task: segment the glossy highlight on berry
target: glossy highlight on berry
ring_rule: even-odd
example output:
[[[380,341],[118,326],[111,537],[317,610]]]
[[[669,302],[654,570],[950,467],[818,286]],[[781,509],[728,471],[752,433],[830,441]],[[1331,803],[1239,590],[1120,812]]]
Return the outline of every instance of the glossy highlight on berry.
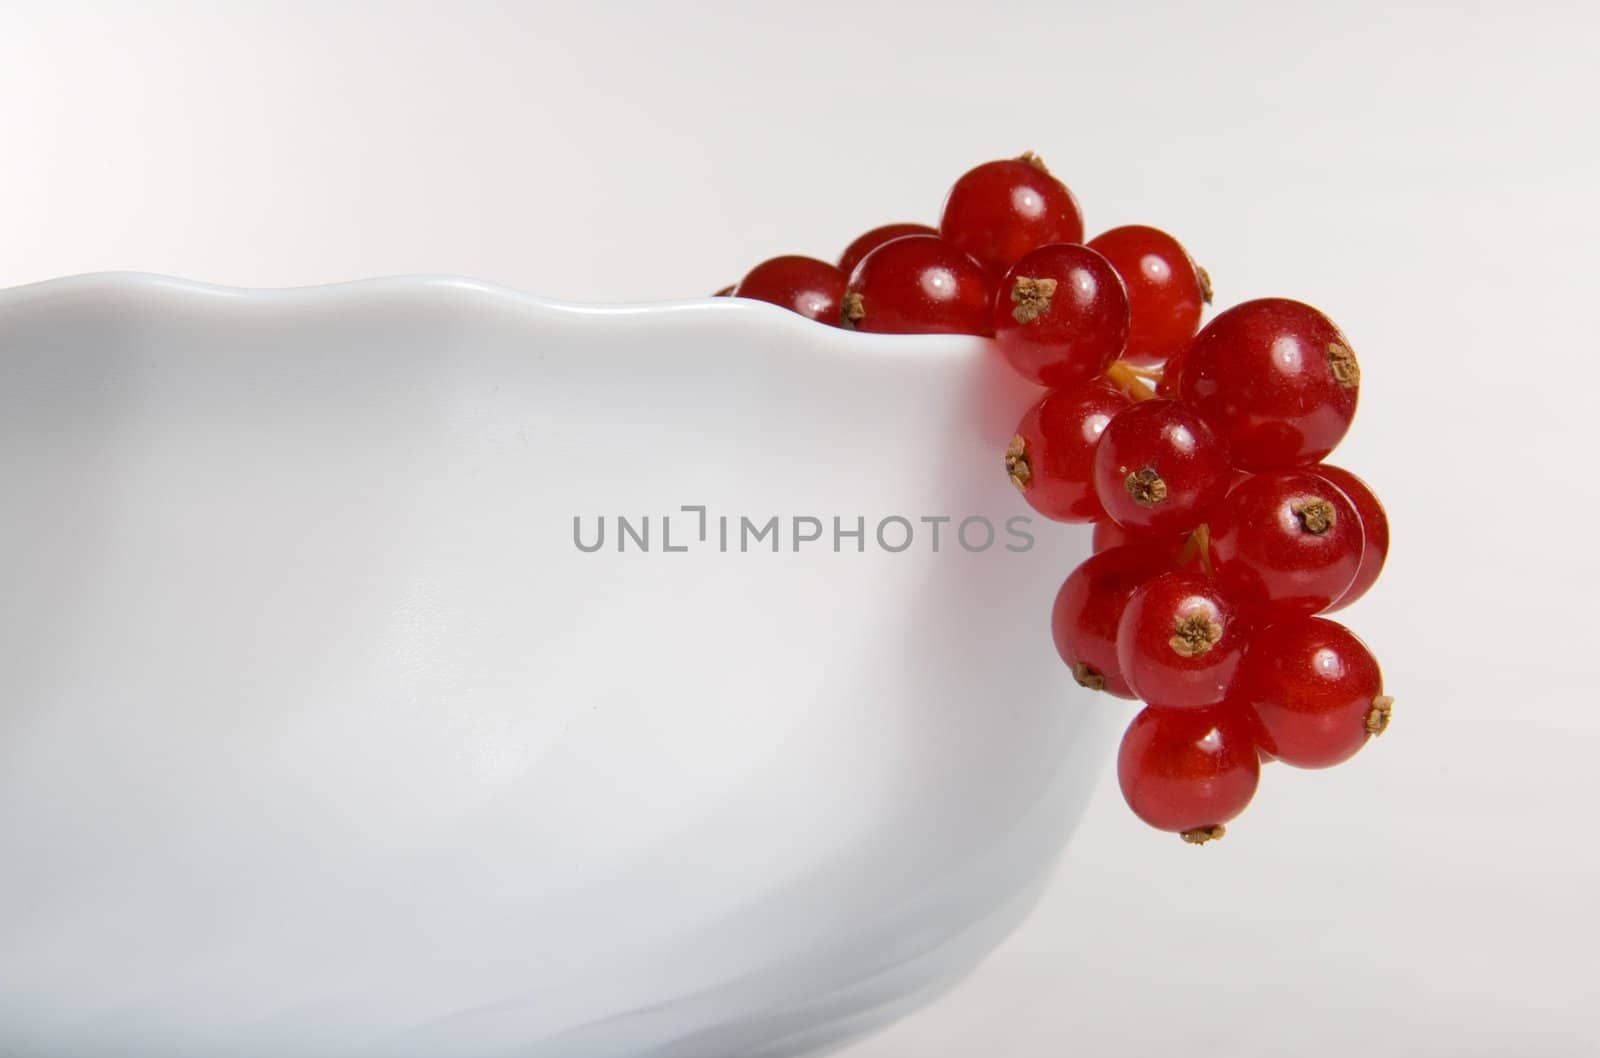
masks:
[[[732,291],[733,296],[765,301],[793,311],[810,319],[837,326],[847,278],[838,268],[826,262],[804,256],[788,255],[772,258],[759,264],[748,273]]]
[[[1067,187],[1049,173],[1040,159],[1030,153],[1017,159],[999,160],[977,166],[958,179],[947,196],[939,225],[940,235],[977,260],[992,278],[997,279],[1027,253],[1051,243],[1082,243],[1084,224],[1076,201]]]
[[[1343,492],[1319,475],[1310,472],[1257,474],[1235,487],[1218,510],[1209,530],[1212,559],[1217,575],[1251,609],[1271,611],[1274,615],[1311,614],[1323,611],[1350,589],[1363,556],[1362,527],[1355,509]]]
[[[1153,366],[1180,352],[1196,334],[1205,304],[1211,300],[1210,278],[1196,266],[1180,243],[1164,231],[1140,224],[1112,229],[1093,238],[1087,245],[1108,260],[1124,282],[1130,307],[1130,328],[1124,359],[1136,365]]]
[[[909,235],[886,242],[867,254],[856,267],[846,287],[840,318],[845,326],[862,332],[915,334],[955,333],[988,336],[992,333],[990,320],[991,282],[971,258],[937,236]]]
[[[1117,415],[1103,431],[1095,456],[1095,491],[1108,516],[1131,531],[1160,535],[1171,535],[1190,530],[1204,521],[1225,496],[1231,475],[1226,447],[1207,422],[1185,405],[1172,400],[1152,399],[1138,403]]]
[[[1238,677],[1238,700],[1251,709],[1258,723],[1257,740],[1266,752],[1284,763],[1303,768],[1325,768],[1345,761],[1388,726],[1393,701],[1383,695],[1382,674],[1373,655],[1357,637],[1341,625],[1320,617],[1290,618],[1264,628],[1252,639]]]
[[[1224,707],[1190,710],[1170,710],[1148,707],[1137,716],[1126,731],[1118,752],[1117,773],[1125,800],[1139,818],[1154,828],[1180,834],[1190,843],[1199,844],[1222,837],[1223,825],[1238,816],[1251,802],[1259,782],[1260,763],[1248,722],[1239,710]]]
[[[1106,517],[1095,493],[1093,482],[1094,454],[1102,432],[1113,416],[1130,406],[1131,401],[1111,384],[1099,379],[1047,394],[1023,415],[1006,455],[1006,471],[1029,505],[1045,517],[1064,522],[1088,522]]]
[[[1129,598],[1120,618],[1117,633],[1118,668],[1134,694],[1150,705],[1165,708],[1192,708],[1212,705],[1223,700],[1237,668],[1249,634],[1244,614],[1224,589],[1212,579],[1191,571],[1164,573],[1141,586]]]
[[[1357,406],[1360,377],[1358,362],[1348,340],[1320,311],[1299,302],[1277,297],[1246,302],[1224,311],[1205,326],[1183,353],[1180,394],[1224,434],[1237,467],[1251,471],[1287,469],[1320,461],[1335,448],[1348,430]]]
[[[1001,351],[1018,374],[1045,386],[1060,387],[1098,377],[1121,355],[1128,335],[1129,303],[1120,278],[1105,259],[1086,246],[1054,243],[1029,252],[1008,271],[996,289],[992,326]]]

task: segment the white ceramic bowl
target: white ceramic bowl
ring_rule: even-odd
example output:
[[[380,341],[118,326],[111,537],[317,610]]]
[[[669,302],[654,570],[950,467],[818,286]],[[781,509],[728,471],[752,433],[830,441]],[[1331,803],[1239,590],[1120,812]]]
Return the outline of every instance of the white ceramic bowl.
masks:
[[[554,305],[458,278],[409,278],[294,291],[235,291],[140,275],[89,275],[0,292],[0,540],[8,567],[0,614],[0,1053],[38,1058],[324,1058],[328,1056],[765,1058],[823,1052],[901,1016],[962,977],[1024,917],[1071,831],[1114,739],[1114,711],[1075,687],[1051,648],[1047,609],[1060,578],[1088,548],[1085,533],[1034,520],[1032,550],[1007,552],[1006,519],[1027,513],[998,465],[1017,416],[1034,397],[978,339],[854,336],[733,299],[614,309]],[[988,517],[1000,534],[989,550],[967,552],[947,524],[935,554],[923,516]],[[780,550],[738,551],[739,518],[780,517]],[[616,551],[617,515],[651,516],[651,551]],[[865,553],[833,550],[832,517],[866,519]],[[894,554],[873,539],[882,517],[911,521],[914,545]],[[794,517],[821,521],[824,539],[791,550]],[[605,515],[608,542],[593,554],[574,546],[575,515],[588,543]],[[732,548],[718,547],[720,515],[734,519]]]

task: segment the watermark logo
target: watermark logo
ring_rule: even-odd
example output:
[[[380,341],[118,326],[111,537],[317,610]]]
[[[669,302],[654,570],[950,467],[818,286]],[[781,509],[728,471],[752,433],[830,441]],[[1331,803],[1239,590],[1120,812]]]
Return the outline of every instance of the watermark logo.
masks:
[[[1032,518],[1023,514],[1009,517],[999,524],[982,515],[852,516],[807,514],[754,516],[711,513],[705,505],[684,505],[671,514],[572,516],[572,542],[579,552],[682,553],[697,549],[727,553],[827,551],[866,553],[869,549],[895,554],[919,549],[934,553],[953,549],[978,554],[999,548],[1018,554],[1033,549]]]

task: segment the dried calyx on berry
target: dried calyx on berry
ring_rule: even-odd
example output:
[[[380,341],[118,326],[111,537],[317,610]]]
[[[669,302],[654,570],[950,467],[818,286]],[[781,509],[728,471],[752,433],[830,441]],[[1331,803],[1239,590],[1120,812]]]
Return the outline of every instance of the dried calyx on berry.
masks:
[[[1144,467],[1129,474],[1123,482],[1126,490],[1135,503],[1142,507],[1153,507],[1167,499],[1167,487],[1157,471],[1152,467]]]
[[[1058,284],[1056,278],[1017,276],[1011,283],[1012,317],[1017,324],[1026,324],[1034,322],[1049,309]]]
[[[1010,479],[1019,491],[1026,492],[1032,477],[1031,467],[1028,460],[1026,439],[1021,434],[1014,436],[1005,453],[1005,468]]]

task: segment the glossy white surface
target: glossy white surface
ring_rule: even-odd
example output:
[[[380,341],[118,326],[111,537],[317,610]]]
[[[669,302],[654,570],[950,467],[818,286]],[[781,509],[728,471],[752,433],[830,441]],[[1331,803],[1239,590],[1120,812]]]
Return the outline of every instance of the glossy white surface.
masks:
[[[1085,534],[1036,522],[1033,551],[928,549],[834,553],[830,546],[726,554],[706,544],[681,553],[575,549],[572,517],[660,515],[704,503],[712,516],[904,517],[1023,514],[998,455],[1031,396],[976,339],[877,339],[829,330],[766,307],[726,301],[615,309],[560,307],[459,279],[398,279],[286,292],[231,291],[141,275],[92,275],[0,292],[0,546],[10,566],[0,608],[0,1054],[36,1056],[445,1056],[750,1058],[815,1053],[913,1009],[965,974],[1029,909],[1109,754],[1122,709],[1096,710],[1053,655],[1046,616],[1055,585],[1087,545]],[[673,543],[692,538],[693,516],[679,516]]]

